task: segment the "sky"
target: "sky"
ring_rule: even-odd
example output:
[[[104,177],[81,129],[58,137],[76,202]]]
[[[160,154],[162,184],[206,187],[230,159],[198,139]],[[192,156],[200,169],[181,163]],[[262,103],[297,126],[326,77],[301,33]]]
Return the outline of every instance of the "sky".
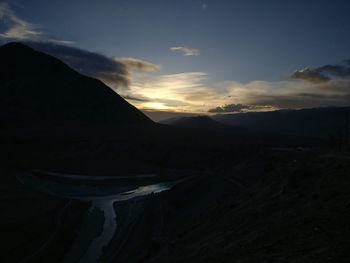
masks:
[[[0,1],[0,42],[20,41],[58,57],[77,70],[100,79],[138,108],[147,112],[161,112],[162,119],[174,115],[229,113],[249,111],[261,111],[290,108],[302,108],[326,106],[350,106],[350,2],[343,0],[306,1],[274,0],[147,0],[18,0]]]

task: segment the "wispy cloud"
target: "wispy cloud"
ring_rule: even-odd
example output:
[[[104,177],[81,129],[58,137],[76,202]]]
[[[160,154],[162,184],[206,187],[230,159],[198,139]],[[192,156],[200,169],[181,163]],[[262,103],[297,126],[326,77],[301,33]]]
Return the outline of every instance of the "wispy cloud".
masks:
[[[0,38],[8,39],[27,40],[37,40],[41,38],[43,34],[39,27],[24,20],[15,14],[11,9],[8,4],[4,3],[0,3],[0,24],[2,29],[0,33]]]
[[[326,82],[314,82],[290,80],[273,82],[263,81],[255,81],[244,84],[232,81],[222,84],[226,86],[227,94],[226,92],[227,98],[222,97],[222,104],[217,105],[234,104],[240,104],[247,105],[245,111],[255,111],[272,109],[295,108],[302,108],[324,106],[346,106],[350,104],[350,81],[346,79],[342,79],[340,80],[330,80]],[[230,110],[225,108],[224,107],[224,111]]]
[[[58,39],[48,36],[42,29],[39,25],[36,25],[25,20],[16,14],[10,7],[7,3],[0,3],[0,42],[17,41],[42,41],[51,42],[57,44],[70,45],[74,43],[71,41]]]
[[[119,62],[124,64],[128,69],[132,71],[147,72],[155,72],[160,70],[160,65],[155,64],[144,60],[133,58],[127,57],[129,58],[116,58],[115,60]]]
[[[202,89],[205,81],[207,78],[207,74],[202,72],[184,72],[186,73],[182,73],[154,76],[144,76],[133,79],[130,89],[133,94],[138,94],[149,99],[149,101],[145,103],[137,103],[137,106],[143,109],[151,109],[155,106],[159,109],[170,109],[178,111],[186,111],[193,110],[203,102],[192,102],[191,100],[187,100],[186,97],[194,92]]]
[[[302,108],[324,106],[345,106],[350,105],[350,79],[346,77],[338,77],[327,81],[319,82],[306,80],[292,79],[280,81],[254,81],[247,83],[241,83],[234,81],[229,81],[208,85],[209,81],[209,75],[203,72],[186,72],[182,73],[151,77],[147,76],[133,80],[130,87],[130,91],[134,94],[139,94],[149,99],[145,102],[141,101],[136,103],[139,108],[144,109],[156,108],[162,110],[168,110],[180,112],[194,112],[201,113],[205,112],[216,113],[240,112],[245,111],[265,111],[286,108]]]
[[[183,52],[183,55],[186,56],[198,56],[200,55],[200,51],[201,50],[197,49],[190,48],[179,46],[175,47],[171,47],[170,50],[174,51],[178,51]]]
[[[113,88],[123,90],[127,89],[130,83],[130,74],[126,65],[112,58],[109,58],[101,54],[81,49],[70,45],[66,45],[59,43],[26,41],[25,43],[37,50],[47,53],[56,57],[68,64],[68,65],[82,74],[98,78],[107,84],[112,86]]]

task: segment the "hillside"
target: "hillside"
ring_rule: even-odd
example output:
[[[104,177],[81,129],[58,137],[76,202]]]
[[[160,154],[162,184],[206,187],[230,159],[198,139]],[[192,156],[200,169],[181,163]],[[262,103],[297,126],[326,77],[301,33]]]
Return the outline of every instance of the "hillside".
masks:
[[[231,132],[235,130],[232,126],[226,125],[217,121],[213,119],[208,116],[196,116],[194,117],[189,117],[173,118],[162,121],[160,123],[177,127],[186,128],[205,130],[223,132]]]
[[[349,133],[350,129],[350,107],[329,107],[325,108],[319,108],[295,110],[281,110],[269,112],[253,112],[232,114],[218,115],[213,116],[213,119],[226,125],[237,126],[249,130],[263,132],[284,134],[298,136],[321,137],[327,137],[330,135],[338,135],[341,133]]]
[[[0,131],[0,154],[2,165],[18,169],[37,169],[76,174],[102,175],[106,174],[117,175],[160,172],[164,169],[210,169],[232,160],[236,161],[251,150],[250,146],[243,146],[244,143],[251,144],[253,140],[245,140],[240,137],[226,136],[218,136],[206,132],[207,128],[217,131],[224,131],[229,127],[207,117],[199,117],[187,120],[178,127],[156,124],[100,81],[78,73],[56,58],[38,51],[19,43],[11,43],[0,47],[0,58],[2,62],[0,66],[0,90],[2,94],[0,101],[0,119],[3,127]],[[190,124],[194,119],[195,125]],[[185,126],[197,129],[188,129]]]
[[[128,103],[115,92],[100,81],[78,73],[59,60],[49,55],[36,51],[29,47],[19,43],[10,43],[0,47],[0,58],[1,62],[0,67],[0,90],[1,94],[0,101],[0,121],[20,123],[26,122],[30,125],[39,125],[46,126],[50,123],[57,122],[73,122],[76,124],[80,122],[99,123],[112,123],[116,125],[123,125],[127,124],[138,125],[143,125],[152,123],[149,119],[134,107]]]

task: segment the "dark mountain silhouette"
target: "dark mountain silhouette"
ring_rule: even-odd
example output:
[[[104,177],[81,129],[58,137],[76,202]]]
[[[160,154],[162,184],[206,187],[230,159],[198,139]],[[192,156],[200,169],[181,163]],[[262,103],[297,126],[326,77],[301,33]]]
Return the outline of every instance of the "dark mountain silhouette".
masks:
[[[212,116],[183,117],[164,120],[161,123],[173,126],[187,128],[192,128],[204,130],[234,132],[249,134],[270,134],[275,136],[279,135],[298,136],[320,138],[324,138],[330,136],[345,136],[350,134],[350,107],[326,107],[322,108],[318,108],[295,110],[280,110],[269,112],[253,112],[230,114],[220,114]]]
[[[226,125],[217,121],[213,119],[208,116],[195,116],[193,117],[187,117],[173,118],[162,121],[160,123],[173,126],[184,128],[198,129],[222,132],[227,132],[232,131],[234,130],[232,126]]]
[[[0,120],[1,124],[0,135],[1,148],[0,154],[4,165],[34,168],[38,167],[68,171],[101,173],[105,170],[127,169],[131,166],[130,162],[143,158],[133,152],[140,148],[141,144],[147,141],[147,136],[158,126],[137,109],[128,103],[114,91],[99,80],[80,74],[59,60],[49,55],[37,51],[21,43],[10,43],[0,47]],[[132,153],[126,153],[126,149],[133,149]],[[143,165],[139,164],[137,168],[142,169]]]
[[[100,81],[83,75],[75,71],[59,60],[49,55],[37,51],[23,44],[17,43],[10,43],[0,47],[0,89],[1,93],[0,102],[0,120],[20,123],[27,122],[45,126],[48,123],[67,121],[72,121],[76,123],[88,121],[90,124],[94,122],[101,123],[112,123],[115,125],[124,125],[128,124],[137,125],[151,124],[152,122],[142,113],[128,103],[115,92]]]
[[[220,156],[228,155],[233,156],[232,151],[243,153],[232,138],[229,143],[236,147],[229,147],[225,138],[196,130],[178,128],[154,123],[138,110],[129,104],[115,92],[100,81],[78,73],[59,60],[51,56],[37,51],[20,43],[11,43],[0,47],[0,89],[1,93],[0,102],[0,142],[2,146],[0,150],[0,161],[2,166],[9,166],[14,169],[31,170],[36,169],[71,173],[97,175],[106,174],[119,175],[158,172],[164,169],[182,169],[201,167],[204,162],[214,166],[224,159]],[[207,127],[209,121],[215,126],[225,126],[208,118],[198,122]]]
[[[232,114],[220,115],[216,115],[211,118],[226,125],[230,125],[252,131],[300,136],[319,137],[326,137],[333,134],[349,133],[350,123],[350,107],[328,107],[326,108],[317,108],[297,110],[282,110],[270,112],[256,112]]]

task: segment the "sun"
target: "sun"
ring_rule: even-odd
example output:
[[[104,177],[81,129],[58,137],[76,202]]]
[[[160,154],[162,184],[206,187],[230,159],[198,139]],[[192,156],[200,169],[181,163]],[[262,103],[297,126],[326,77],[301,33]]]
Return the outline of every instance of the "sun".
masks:
[[[144,109],[161,110],[168,110],[172,108],[165,105],[163,104],[165,103],[155,102],[148,102],[147,103],[143,103],[141,106],[140,104],[140,108]]]

